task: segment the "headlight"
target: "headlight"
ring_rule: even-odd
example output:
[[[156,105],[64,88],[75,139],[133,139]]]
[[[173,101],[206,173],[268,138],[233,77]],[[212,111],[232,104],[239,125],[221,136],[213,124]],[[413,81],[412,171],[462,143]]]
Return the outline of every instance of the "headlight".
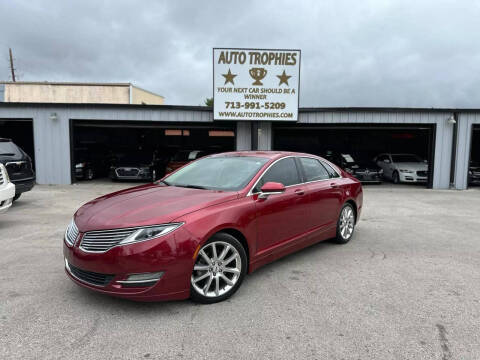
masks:
[[[384,173],[384,171],[385,170],[381,169],[378,171],[378,175],[379,173],[380,175]]]
[[[6,168],[3,164],[0,164],[0,172],[2,172],[1,170],[3,169],[4,176],[5,174],[6,183],[10,182],[10,180],[7,169]]]
[[[184,223],[171,223],[173,224],[168,224],[146,227],[138,229],[126,238],[120,242],[120,245],[123,245],[143,241],[154,239],[165,235],[179,228]]]
[[[400,169],[399,171],[403,173],[412,173],[413,171],[406,169]]]
[[[84,163],[79,163],[74,166],[77,168],[84,168],[86,164],[87,163],[82,162]]]

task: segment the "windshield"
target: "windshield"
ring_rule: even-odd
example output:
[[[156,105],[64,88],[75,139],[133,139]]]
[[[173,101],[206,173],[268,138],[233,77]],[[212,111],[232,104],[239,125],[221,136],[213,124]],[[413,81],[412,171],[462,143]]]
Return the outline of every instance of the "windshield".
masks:
[[[20,156],[22,155],[20,151],[16,145],[14,143],[10,142],[0,141],[0,155],[11,156]]]
[[[186,166],[164,179],[168,185],[197,188],[202,188],[216,190],[236,191],[244,188],[253,177],[268,160],[265,158],[245,156],[243,157],[236,157],[230,156],[228,157],[214,157],[201,159]]]
[[[355,161],[350,154],[341,154],[342,158],[346,161],[344,162],[351,163],[355,163]]]
[[[423,162],[418,156],[411,154],[392,154],[392,159],[394,163],[400,162]]]
[[[173,158],[172,161],[181,162],[185,162],[191,160],[195,160],[201,152],[202,151],[183,151],[176,153]]]

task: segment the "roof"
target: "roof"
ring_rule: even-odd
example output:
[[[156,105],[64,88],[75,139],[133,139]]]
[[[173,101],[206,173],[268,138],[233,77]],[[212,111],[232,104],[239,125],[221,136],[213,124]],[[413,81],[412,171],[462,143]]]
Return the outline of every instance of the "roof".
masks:
[[[211,155],[211,157],[224,156],[240,156],[261,157],[271,159],[280,158],[286,156],[297,156],[306,155],[311,156],[311,154],[301,153],[297,152],[283,151],[235,151],[233,152],[227,152]]]
[[[212,112],[213,108],[208,106],[182,105],[155,105],[149,104],[145,105],[139,104],[116,104],[94,103],[39,103],[17,102],[0,102],[0,107],[52,107],[91,108],[118,108],[159,110],[163,109],[168,110],[186,110]],[[444,113],[461,112],[467,113],[470,112],[480,112],[480,108],[427,108],[405,107],[304,107],[300,107],[298,113],[321,112],[438,112]]]

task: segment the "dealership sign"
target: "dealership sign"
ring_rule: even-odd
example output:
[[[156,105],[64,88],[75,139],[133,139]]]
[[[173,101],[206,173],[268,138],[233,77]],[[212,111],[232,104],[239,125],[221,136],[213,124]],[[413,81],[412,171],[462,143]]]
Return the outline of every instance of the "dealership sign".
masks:
[[[271,121],[297,121],[298,115],[300,55],[300,50],[233,49],[213,48],[213,54],[214,120],[248,120]]]

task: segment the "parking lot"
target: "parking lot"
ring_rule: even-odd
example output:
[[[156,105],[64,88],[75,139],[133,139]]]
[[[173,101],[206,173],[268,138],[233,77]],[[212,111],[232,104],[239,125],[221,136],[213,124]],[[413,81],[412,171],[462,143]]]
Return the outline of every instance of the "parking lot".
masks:
[[[341,246],[326,242],[311,247],[268,265],[247,277],[239,291],[229,301],[207,306],[186,301],[163,303],[139,303],[103,296],[78,287],[67,278],[63,270],[62,237],[74,211],[83,203],[97,196],[132,185],[108,182],[93,184],[84,182],[76,185],[38,186],[22,196],[8,212],[0,216],[0,280],[0,359],[82,359],[86,358],[145,359],[441,359],[480,359],[480,192],[478,188],[460,192],[425,189],[421,187],[381,185],[365,187],[364,210],[354,238],[349,244]]]

